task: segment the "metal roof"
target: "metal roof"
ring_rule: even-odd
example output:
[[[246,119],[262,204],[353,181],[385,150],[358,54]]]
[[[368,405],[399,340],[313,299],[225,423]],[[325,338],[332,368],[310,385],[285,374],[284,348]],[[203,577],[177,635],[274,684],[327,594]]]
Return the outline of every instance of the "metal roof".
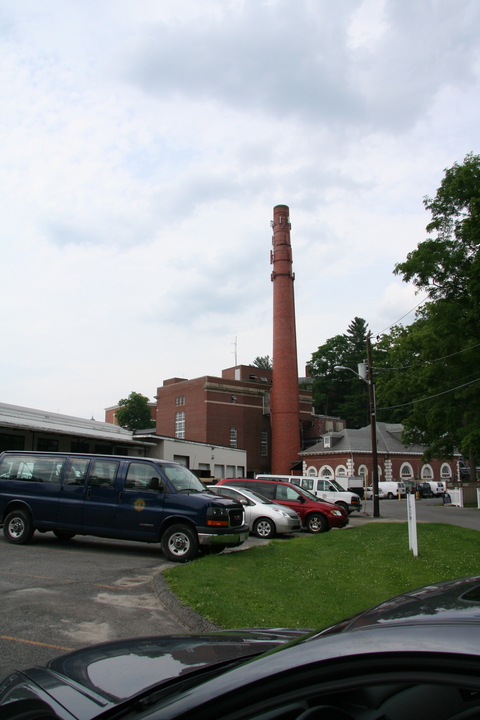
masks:
[[[22,429],[75,436],[76,437],[86,437],[135,445],[143,445],[139,440],[134,438],[132,432],[118,426],[108,423],[66,415],[8,404],[0,402],[0,427],[16,429]]]

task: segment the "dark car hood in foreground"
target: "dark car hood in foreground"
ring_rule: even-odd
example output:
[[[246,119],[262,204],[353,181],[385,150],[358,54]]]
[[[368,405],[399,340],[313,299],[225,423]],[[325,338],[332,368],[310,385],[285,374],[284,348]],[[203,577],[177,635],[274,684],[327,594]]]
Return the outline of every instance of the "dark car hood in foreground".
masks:
[[[22,673],[14,673],[0,685],[0,706],[7,711],[6,703],[27,698],[43,701],[63,720],[89,720],[123,702],[138,702],[138,695],[149,696],[145,702],[159,702],[166,689],[175,694],[164,717],[176,717],[176,713],[190,712],[203,702],[208,709],[209,699],[238,694],[238,701],[253,688],[261,686],[277,673],[294,685],[302,678],[302,668],[310,663],[336,665],[342,659],[380,653],[395,657],[402,653],[457,653],[478,658],[480,643],[480,576],[444,582],[407,592],[320,632],[311,632],[297,643],[302,630],[260,629],[227,631],[200,636],[176,636],[143,638],[106,643],[66,654],[49,663],[46,668],[33,668]],[[242,660],[271,650],[274,652],[247,663]],[[218,677],[204,675],[217,667],[222,668]],[[232,668],[237,659],[241,665]]]
[[[76,717],[86,720],[115,705],[137,695],[148,688],[207,667],[263,653],[304,634],[308,630],[260,628],[256,629],[227,631],[198,636],[190,635],[148,637],[116,641],[93,646],[63,655],[49,663],[46,668],[35,667],[12,675],[0,685],[0,706],[14,699],[27,697],[44,699],[44,692],[63,708]],[[62,717],[70,718],[69,714],[62,715],[60,707],[55,707],[55,711]]]

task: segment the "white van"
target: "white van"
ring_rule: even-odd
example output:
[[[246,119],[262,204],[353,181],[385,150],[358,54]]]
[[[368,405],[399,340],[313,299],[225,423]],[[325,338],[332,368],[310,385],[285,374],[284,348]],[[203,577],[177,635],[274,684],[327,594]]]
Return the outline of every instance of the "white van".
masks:
[[[319,478],[312,476],[297,476],[261,474],[255,477],[259,479],[276,480],[284,482],[289,482],[309,491],[321,500],[330,502],[344,508],[349,514],[355,511],[360,511],[362,506],[360,497],[356,493],[346,490],[338,483],[334,480]]]
[[[444,482],[440,481],[431,481],[427,480],[428,484],[429,484],[434,495],[438,497],[442,496],[446,491],[446,486]]]
[[[379,491],[382,490],[382,497],[389,499],[397,498],[399,496],[405,497],[407,493],[405,484],[403,482],[389,481],[383,481],[378,483]]]

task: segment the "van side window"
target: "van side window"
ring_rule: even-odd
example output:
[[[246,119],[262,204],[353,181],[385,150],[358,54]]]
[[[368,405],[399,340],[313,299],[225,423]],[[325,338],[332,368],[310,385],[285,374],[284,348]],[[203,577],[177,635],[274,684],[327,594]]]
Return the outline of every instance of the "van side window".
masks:
[[[0,477],[12,480],[21,480],[33,482],[50,483],[60,483],[60,476],[65,460],[64,458],[48,458],[24,455],[26,456],[17,456],[4,459],[0,467]]]
[[[85,480],[90,460],[83,458],[79,458],[77,459],[72,459],[69,466],[63,481],[64,485],[84,485]]]
[[[258,493],[269,499],[273,499],[275,491],[275,487],[276,487],[275,483],[267,482],[264,483],[260,482],[258,483],[250,483],[245,487],[249,488],[251,487],[253,491]]]
[[[301,484],[302,487],[310,491],[314,491],[314,480],[312,479],[302,479]]]
[[[125,483],[125,489],[142,490],[151,490],[151,481],[153,477],[158,478],[159,482],[162,482],[153,466],[149,464],[132,462],[129,466]]]
[[[119,462],[111,460],[101,460],[97,459],[93,461],[93,463],[88,485],[94,487],[109,488],[114,487],[119,464]]]

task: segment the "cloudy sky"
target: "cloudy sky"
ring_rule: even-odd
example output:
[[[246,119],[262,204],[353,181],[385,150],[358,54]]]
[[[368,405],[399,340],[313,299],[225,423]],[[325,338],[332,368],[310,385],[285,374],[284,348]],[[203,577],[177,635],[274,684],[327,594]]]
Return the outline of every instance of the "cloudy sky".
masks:
[[[480,149],[479,43],[480,3],[474,0],[225,0],[0,0],[0,235],[2,283],[0,401],[101,420],[105,409],[134,390],[152,398],[165,378],[216,375],[236,362],[248,364],[258,355],[271,355],[272,294],[270,256],[272,206],[287,203],[291,215],[300,373],[320,343],[345,330],[355,315],[364,318],[375,335],[407,314],[421,299],[391,271],[425,237],[424,195],[434,195],[446,167]]]

